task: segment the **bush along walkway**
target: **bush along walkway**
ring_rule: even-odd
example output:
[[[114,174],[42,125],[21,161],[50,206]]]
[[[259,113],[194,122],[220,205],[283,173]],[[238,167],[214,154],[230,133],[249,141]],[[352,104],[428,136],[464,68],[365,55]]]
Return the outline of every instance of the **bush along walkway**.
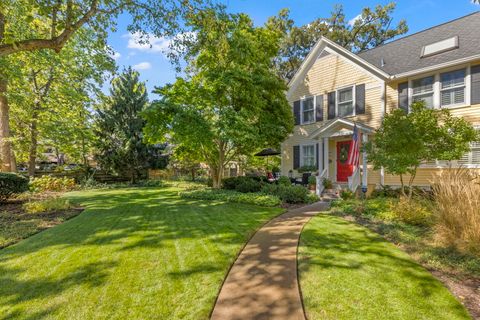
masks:
[[[311,205],[289,211],[272,220],[262,227],[250,240],[240,254],[231,269],[223,285],[214,308],[211,319],[215,320],[252,319],[275,319],[279,320],[286,319],[292,320],[299,319],[305,319],[297,278],[297,263],[296,259],[299,236],[304,225],[315,215],[320,211],[327,209],[328,204],[324,202],[318,202]]]

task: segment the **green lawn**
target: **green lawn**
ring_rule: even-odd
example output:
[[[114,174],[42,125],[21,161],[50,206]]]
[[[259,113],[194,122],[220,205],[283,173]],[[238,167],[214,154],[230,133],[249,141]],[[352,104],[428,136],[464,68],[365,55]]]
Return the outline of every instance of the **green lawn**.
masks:
[[[470,319],[465,309],[438,280],[422,267],[410,259],[408,255],[366,228],[356,225],[341,218],[327,215],[319,215],[311,220],[306,226],[301,236],[301,245],[299,249],[299,264],[300,282],[306,310],[309,319],[357,319],[403,319],[407,320],[420,319],[450,320],[461,319]]]
[[[266,221],[282,211],[278,208],[264,208],[239,204],[229,204],[179,199],[176,188],[140,188],[82,192],[76,192],[68,195],[73,201],[82,203],[87,209],[80,215],[58,226],[33,236],[13,246],[0,250],[0,319],[207,319],[227,270],[250,235]]]

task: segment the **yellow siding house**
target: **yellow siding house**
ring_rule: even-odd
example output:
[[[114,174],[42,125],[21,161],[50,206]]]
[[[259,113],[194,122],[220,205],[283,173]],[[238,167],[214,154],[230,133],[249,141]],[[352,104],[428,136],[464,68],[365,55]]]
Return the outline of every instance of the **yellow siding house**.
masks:
[[[346,155],[351,145],[354,125],[359,129],[362,144],[372,138],[375,131],[380,125],[385,114],[396,108],[401,108],[408,112],[409,106],[413,101],[423,100],[429,108],[449,108],[453,115],[463,117],[480,129],[480,31],[480,11],[469,15],[393,41],[370,50],[354,54],[326,38],[321,38],[313,48],[289,84],[287,97],[292,106],[295,122],[294,132],[282,143],[282,176],[301,177],[298,169],[304,166],[315,166],[318,171],[317,193],[323,192],[321,182],[325,177],[337,185],[355,190],[360,186],[400,185],[399,177],[386,174],[383,170],[375,171],[367,162],[365,153],[361,154],[359,167],[349,166],[346,162]],[[414,184],[427,187],[437,173],[452,166],[461,166],[480,171],[480,143],[473,143],[470,152],[458,161],[449,164],[440,160],[422,165],[419,169]]]

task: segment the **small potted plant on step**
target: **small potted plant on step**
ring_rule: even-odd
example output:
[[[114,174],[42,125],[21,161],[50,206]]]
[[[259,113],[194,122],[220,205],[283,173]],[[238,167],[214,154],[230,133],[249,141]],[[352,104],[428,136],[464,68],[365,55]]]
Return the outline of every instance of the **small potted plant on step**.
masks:
[[[325,192],[329,193],[333,193],[334,192],[333,188],[333,184],[331,180],[326,178],[324,178],[322,182],[323,186],[325,190]]]
[[[316,176],[312,175],[308,177],[308,185],[310,190],[316,190]]]

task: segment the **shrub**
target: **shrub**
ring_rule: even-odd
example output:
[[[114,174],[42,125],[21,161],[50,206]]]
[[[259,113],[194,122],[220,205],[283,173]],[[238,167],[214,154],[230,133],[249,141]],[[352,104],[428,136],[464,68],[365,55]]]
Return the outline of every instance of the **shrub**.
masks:
[[[400,188],[396,189],[392,189],[392,187],[387,185],[383,186],[380,187],[382,188],[376,189],[374,190],[370,196],[372,198],[382,197],[395,198],[399,198],[401,191],[400,193]]]
[[[462,251],[480,255],[480,176],[476,175],[467,169],[461,168],[443,171],[434,182],[433,188],[436,206],[435,210],[437,221],[437,225],[438,239],[444,243],[453,246]]]
[[[307,203],[314,203],[320,200],[318,196],[314,193],[309,193],[307,196],[306,204]]]
[[[432,221],[432,213],[427,204],[423,201],[416,199],[409,199],[403,196],[397,201],[392,203],[392,208],[393,218],[409,224],[416,225],[429,225]]]
[[[223,188],[229,190],[235,190],[246,193],[251,192],[256,192],[260,191],[263,184],[265,180],[260,177],[240,176],[238,177],[231,177],[223,179],[222,182]]]
[[[54,177],[47,175],[45,175],[40,177],[32,179],[30,183],[31,189],[36,192],[55,191],[69,191],[75,189],[75,182],[73,178],[61,177]]]
[[[19,194],[28,191],[28,184],[29,180],[25,177],[14,173],[0,173],[0,201],[4,201],[16,194]]]
[[[260,191],[262,186],[261,182],[256,181],[252,179],[245,179],[238,184],[237,185],[235,190],[244,193],[249,193],[258,192]]]
[[[135,185],[135,186],[140,187],[164,187],[165,185],[165,183],[161,180],[139,180]]]
[[[283,176],[279,177],[278,181],[277,181],[279,185],[283,185],[288,186],[292,185],[290,178],[286,176]]]
[[[372,198],[380,197],[395,198],[399,198],[402,196],[401,187],[393,188],[387,185],[382,187],[379,189],[375,189],[370,196]],[[416,197],[428,199],[432,199],[432,192],[413,185],[412,190],[412,194]],[[410,188],[407,186],[405,186],[404,189],[405,194],[408,194]]]
[[[308,203],[308,195],[311,193],[307,189],[301,186],[293,186],[275,185],[265,185],[262,189],[262,193],[276,196],[280,198],[283,202],[290,203]]]
[[[181,192],[180,195],[183,198],[187,199],[210,200],[214,200],[250,204],[268,207],[272,207],[280,205],[281,201],[278,197],[270,195],[266,195],[258,193],[242,193],[231,190],[206,189],[200,190]]]
[[[26,212],[31,214],[52,212],[66,210],[70,209],[74,207],[67,199],[57,198],[50,199],[38,201],[34,201],[23,204],[23,208]]]
[[[351,190],[347,189],[342,189],[340,192],[340,197],[345,200],[352,199],[356,196],[355,195]]]

